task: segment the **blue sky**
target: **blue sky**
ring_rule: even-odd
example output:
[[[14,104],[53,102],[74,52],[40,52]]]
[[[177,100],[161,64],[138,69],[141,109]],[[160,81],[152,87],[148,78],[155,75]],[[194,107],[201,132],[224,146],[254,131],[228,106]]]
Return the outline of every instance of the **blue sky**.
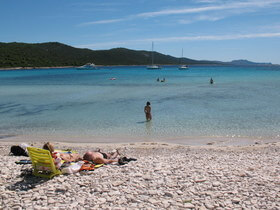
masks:
[[[237,59],[246,59],[257,62],[271,62],[275,64],[280,64],[280,0],[248,0],[244,1],[238,0],[47,0],[43,1],[35,0],[0,0],[0,42],[21,42],[34,43],[56,41],[76,47],[89,48],[94,50],[121,47],[138,50],[151,50],[152,42],[154,42],[154,50],[164,54],[180,57],[182,49],[184,49],[184,57],[200,60],[212,60],[229,61]]]

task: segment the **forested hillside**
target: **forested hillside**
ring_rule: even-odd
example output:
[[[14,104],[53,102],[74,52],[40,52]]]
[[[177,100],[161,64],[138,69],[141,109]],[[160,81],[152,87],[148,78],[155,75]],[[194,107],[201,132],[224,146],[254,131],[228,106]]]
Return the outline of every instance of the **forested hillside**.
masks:
[[[95,50],[75,48],[67,45],[56,42],[40,43],[36,44],[18,43],[15,42],[11,43],[0,43],[0,67],[43,67],[66,66],[80,66],[86,63],[94,63],[97,65],[147,65],[151,63],[151,52],[147,51],[139,51],[122,48],[117,48],[109,50]],[[154,62],[157,64],[178,64],[181,62],[185,64],[215,64],[215,62],[207,61],[198,61],[185,58],[180,61],[180,58],[176,58],[171,56],[165,55],[155,52],[154,55]]]

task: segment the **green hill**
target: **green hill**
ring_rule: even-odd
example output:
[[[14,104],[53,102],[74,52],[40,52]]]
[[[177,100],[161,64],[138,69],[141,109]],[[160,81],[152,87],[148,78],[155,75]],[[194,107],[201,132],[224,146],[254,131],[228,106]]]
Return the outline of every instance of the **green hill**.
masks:
[[[122,48],[117,48],[109,50],[94,50],[77,48],[56,42],[40,43],[36,44],[18,43],[15,42],[11,43],[0,43],[0,67],[4,68],[15,67],[43,67],[66,66],[80,66],[86,63],[94,63],[97,65],[147,65],[151,63],[151,52],[147,51],[139,51]],[[164,55],[156,52],[154,52],[155,64],[176,64],[180,63],[180,58],[176,58],[168,55]],[[186,58],[183,58],[181,62],[185,64],[216,64],[219,62],[203,61],[198,61]]]

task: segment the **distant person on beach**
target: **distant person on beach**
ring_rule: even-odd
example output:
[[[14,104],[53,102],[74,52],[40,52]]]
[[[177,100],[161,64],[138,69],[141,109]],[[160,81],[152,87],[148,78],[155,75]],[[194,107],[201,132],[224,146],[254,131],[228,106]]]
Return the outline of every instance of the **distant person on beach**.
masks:
[[[144,111],[146,115],[146,120],[149,121],[152,119],[151,110],[150,102],[147,102],[145,108],[144,106]]]
[[[215,83],[214,82],[211,76],[210,83],[211,84]]]
[[[157,78],[157,82],[161,81],[159,80],[161,79]]]

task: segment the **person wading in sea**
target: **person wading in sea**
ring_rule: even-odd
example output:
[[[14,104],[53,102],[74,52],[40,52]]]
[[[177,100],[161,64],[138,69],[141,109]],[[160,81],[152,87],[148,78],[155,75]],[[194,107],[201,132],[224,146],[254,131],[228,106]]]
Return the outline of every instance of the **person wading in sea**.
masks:
[[[146,115],[146,120],[149,121],[152,119],[151,111],[150,102],[147,102],[145,107],[144,110],[144,111]]]

